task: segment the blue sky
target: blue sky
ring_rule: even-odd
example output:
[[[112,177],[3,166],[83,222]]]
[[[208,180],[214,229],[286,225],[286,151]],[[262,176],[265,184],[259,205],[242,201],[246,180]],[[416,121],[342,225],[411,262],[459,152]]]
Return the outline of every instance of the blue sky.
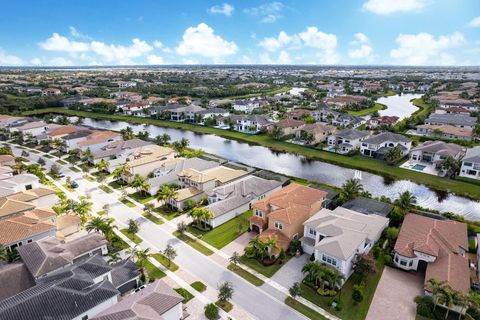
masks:
[[[480,65],[480,2],[476,0],[354,0],[250,1],[165,1],[143,0],[130,1],[110,0],[95,1],[35,0],[5,1],[0,5],[0,65],[42,65],[46,66],[79,65],[172,64],[308,64],[329,65],[334,64],[359,65]]]

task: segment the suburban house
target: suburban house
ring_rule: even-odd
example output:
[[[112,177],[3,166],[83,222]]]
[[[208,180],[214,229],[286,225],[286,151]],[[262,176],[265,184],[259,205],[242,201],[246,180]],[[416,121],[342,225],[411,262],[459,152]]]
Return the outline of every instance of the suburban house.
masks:
[[[430,125],[452,125],[456,127],[473,129],[477,122],[477,118],[462,114],[441,114],[433,113],[425,120],[425,124]]]
[[[65,142],[65,151],[78,150],[85,151],[88,149],[92,152],[96,152],[105,146],[115,141],[122,140],[122,136],[118,133],[112,131],[104,130],[92,130],[84,128],[85,129],[66,135],[60,138]]]
[[[387,217],[393,209],[392,205],[388,203],[370,198],[359,196],[355,198],[350,200],[341,205],[342,207],[350,210],[364,214],[369,215],[375,214],[383,217]]]
[[[335,126],[356,128],[365,123],[364,119],[353,115],[341,113],[335,113],[333,118],[330,120],[331,124]]]
[[[369,99],[363,96],[343,95],[345,96],[338,96],[331,98],[327,98],[325,101],[328,106],[332,106],[336,109],[342,109],[350,105],[355,104],[359,104],[364,102]]]
[[[448,107],[440,107],[436,108],[435,113],[440,114],[459,114],[470,115],[472,111],[462,107],[457,107],[452,106]]]
[[[155,170],[165,164],[171,162],[176,162],[182,160],[175,157],[174,151],[172,149],[155,145],[149,145],[136,150],[133,154],[133,158],[122,159],[118,159],[118,161],[111,161],[118,167],[117,163],[121,165],[126,159],[127,168],[127,172],[121,176],[122,181],[132,182],[134,177],[137,174],[141,176],[146,177]],[[110,170],[114,170],[112,167]]]
[[[480,148],[479,146],[467,150],[463,159],[462,160],[462,164],[459,176],[464,177],[480,180]]]
[[[279,181],[265,179],[251,175],[221,186],[217,187],[208,192],[208,205],[205,207],[213,214],[213,218],[206,222],[212,229],[228,221],[250,209],[252,202],[259,200],[280,189],[283,183]]]
[[[445,139],[464,140],[470,141],[472,138],[473,132],[471,128],[462,128],[451,125],[431,125],[425,124],[427,125],[418,125],[416,128],[416,134],[418,135],[437,138]]]
[[[32,174],[26,173],[16,175],[12,176],[2,176],[0,182],[0,197],[7,196],[19,192],[30,190],[35,188],[39,188],[41,185],[38,177]]]
[[[263,115],[230,115],[229,117],[222,120],[223,126],[227,126],[226,125],[225,119],[229,119],[233,124],[233,130],[241,132],[254,134],[259,132],[264,129],[267,129],[272,123],[268,117]]]
[[[366,128],[371,129],[375,129],[382,126],[392,126],[398,122],[399,121],[399,117],[395,116],[381,116],[377,117],[373,117],[366,121]]]
[[[274,128],[280,129],[282,133],[282,135],[293,135],[297,133],[299,131],[305,126],[305,122],[301,120],[287,119],[283,120],[281,120],[275,123],[271,126],[269,128],[270,132]]]
[[[12,132],[18,132],[23,134],[24,135],[31,135],[33,138],[44,133],[49,129],[49,124],[42,120],[40,121],[32,121],[19,126],[11,127],[10,130]]]
[[[332,134],[336,131],[335,127],[330,125],[319,123],[313,123],[311,124],[305,124],[301,129],[296,131],[295,134],[297,139],[301,140],[304,144],[308,144],[313,145],[326,141],[328,136]]]
[[[259,233],[261,239],[275,238],[278,242],[279,249],[287,250],[291,241],[302,238],[304,232],[303,223],[321,209],[327,193],[324,191],[294,183],[291,183],[285,187],[252,204],[253,215],[249,219],[250,229]]]
[[[0,128],[5,129],[9,129],[10,127],[22,125],[28,122],[28,119],[24,117],[20,117],[4,115],[0,115]]]
[[[171,107],[169,107],[164,110],[170,112],[170,119],[173,121],[177,121],[194,122],[195,120],[195,114],[200,111],[205,110],[205,109],[199,106],[193,105],[187,105],[189,106],[181,105],[174,105]]]
[[[197,202],[206,196],[207,192],[214,189],[214,188],[233,181],[242,177],[248,174],[248,172],[240,169],[234,169],[224,166],[214,166],[216,167],[201,171],[190,168],[184,170],[178,174],[178,183],[182,189],[177,190],[177,196],[169,200],[169,204],[174,207],[181,210],[183,209],[187,201],[193,201]]]
[[[145,101],[141,100],[143,101],[135,101],[129,102],[121,107],[125,115],[137,116],[142,115],[144,114],[144,110],[148,109],[151,105],[149,101]]]
[[[54,237],[56,232],[56,227],[54,223],[48,222],[42,222],[32,217],[28,217],[26,213],[22,215],[8,218],[0,220],[0,243],[2,248],[10,248],[10,249],[48,237]],[[54,217],[55,213],[53,213]]]
[[[371,136],[365,139],[361,142],[360,151],[362,155],[376,158],[383,159],[384,155],[391,149],[395,147],[400,148],[402,156],[407,155],[411,149],[412,140],[408,138],[403,135],[389,132],[383,132],[376,135]]]
[[[337,270],[346,280],[353,272],[353,267],[358,254],[368,253],[381,236],[382,232],[388,225],[389,219],[376,214],[367,215],[341,207],[337,207],[334,211],[324,208],[304,222],[304,236],[301,240],[304,251],[309,254],[312,254],[316,260],[329,266]]]
[[[153,320],[159,319],[166,320],[178,320],[186,318],[183,305],[184,298],[174,290],[167,285],[163,280],[157,280],[151,283],[145,288],[121,300],[121,301],[101,312],[92,318],[92,320],[128,320],[132,319]]]
[[[204,109],[197,112],[196,113],[196,114],[200,119],[199,123],[203,124],[207,119],[215,119],[219,117],[227,117],[230,115],[230,111],[226,109],[220,108],[211,108],[207,109]]]
[[[85,127],[70,125],[64,125],[60,126],[55,126],[54,128],[50,128],[47,132],[46,134],[48,140],[52,141],[56,139],[60,139],[65,136],[82,131],[86,130],[86,128]]]
[[[93,153],[93,157],[90,161],[95,164],[103,160],[108,161],[116,159],[122,159],[133,158],[133,155],[142,148],[153,145],[153,143],[149,142],[139,139],[132,139],[128,140],[118,140],[104,146],[98,150]]]
[[[465,148],[459,145],[452,143],[448,143],[441,141],[426,141],[411,150],[410,158],[413,162],[417,162],[419,163],[424,162],[432,164],[437,164],[448,157],[451,157],[459,161],[465,154]]]
[[[394,249],[394,265],[400,269],[409,270],[420,270],[425,271],[425,290],[429,292],[428,280],[433,278],[439,281],[446,281],[451,288],[462,293],[468,293],[470,289],[470,272],[466,255],[468,251],[468,246],[467,225],[460,222],[448,220],[440,220],[411,213],[406,215],[400,230]]]
[[[260,104],[258,101],[250,100],[235,100],[232,105],[232,109],[236,111],[247,113],[251,113],[254,109],[260,108]]]
[[[362,141],[366,139],[369,135],[367,132],[354,129],[346,129],[339,131],[327,137],[327,143],[329,147],[329,151],[334,151],[341,154],[345,154],[349,152],[360,148]]]
[[[465,99],[440,99],[439,102],[440,107],[446,108],[453,107],[459,107],[472,111],[476,111],[478,110],[478,106],[477,106],[469,100]]]
[[[60,89],[56,88],[47,88],[42,90],[42,96],[56,96],[61,94],[62,93]]]

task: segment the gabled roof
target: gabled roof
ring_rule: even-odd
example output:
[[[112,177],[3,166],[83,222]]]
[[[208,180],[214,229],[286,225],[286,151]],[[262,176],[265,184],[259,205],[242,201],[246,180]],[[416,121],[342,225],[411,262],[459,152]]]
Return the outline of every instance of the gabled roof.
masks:
[[[156,320],[161,320],[164,314],[179,304],[185,299],[165,283],[164,281],[158,280],[153,283],[149,284],[146,288],[136,293],[125,298],[118,303],[97,315],[92,319],[99,320]]]
[[[350,139],[360,139],[368,136],[369,135],[368,132],[356,130],[357,129],[345,129],[335,133],[334,136],[339,137]]]
[[[29,217],[24,215],[6,219],[0,221],[0,244],[7,245],[32,237],[55,230],[55,226],[51,223],[45,223],[41,222],[37,219]]]
[[[35,206],[29,203],[10,199],[3,197],[5,198],[0,198],[0,218],[19,213],[29,210],[31,210],[35,208]]]
[[[371,136],[363,141],[366,143],[375,144],[380,144],[384,142],[400,142],[407,143],[412,141],[408,138],[403,135],[390,132],[382,132],[378,134]]]
[[[462,160],[463,162],[468,161],[478,163],[480,163],[480,147],[477,146],[477,147],[472,148],[467,150],[467,151],[464,158]]]
[[[454,157],[465,152],[465,148],[459,145],[452,143],[448,143],[441,141],[427,141],[423,143],[412,149],[412,151],[416,151],[429,152],[437,154],[443,156],[449,156]]]

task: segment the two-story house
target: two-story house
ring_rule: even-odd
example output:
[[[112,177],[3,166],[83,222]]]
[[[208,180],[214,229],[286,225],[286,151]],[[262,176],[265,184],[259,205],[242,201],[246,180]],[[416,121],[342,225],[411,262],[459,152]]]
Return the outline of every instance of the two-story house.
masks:
[[[462,161],[462,165],[461,167],[459,176],[464,177],[480,180],[480,147],[477,146],[471,149],[468,149]]]
[[[403,135],[389,132],[383,132],[376,135],[371,136],[361,142],[360,151],[362,155],[376,158],[383,159],[384,155],[391,149],[395,147],[400,148],[402,156],[408,154],[411,148],[412,140],[408,138]]]
[[[335,269],[343,276],[345,281],[353,272],[353,267],[358,254],[368,253],[376,242],[380,237],[383,231],[388,225],[389,219],[376,214],[368,215],[364,214],[341,207],[337,207],[334,211],[324,208],[304,222],[304,236],[301,240],[304,251],[309,254],[312,254],[316,260]]]
[[[327,137],[328,150],[336,153],[345,154],[349,152],[360,148],[361,143],[369,136],[368,132],[356,130],[357,129],[347,129],[339,131]]]
[[[287,186],[252,204],[253,215],[249,218],[250,229],[260,234],[260,239],[269,239],[273,238],[277,240],[279,249],[287,250],[291,241],[302,238],[304,232],[303,223],[322,208],[323,203],[327,197],[327,192],[298,184],[292,183]]]
[[[411,150],[410,157],[411,161],[420,163],[425,162],[431,164],[437,164],[441,161],[449,157],[459,160],[465,155],[465,148],[459,145],[452,143],[448,143],[441,141],[427,141],[420,144],[416,147]]]

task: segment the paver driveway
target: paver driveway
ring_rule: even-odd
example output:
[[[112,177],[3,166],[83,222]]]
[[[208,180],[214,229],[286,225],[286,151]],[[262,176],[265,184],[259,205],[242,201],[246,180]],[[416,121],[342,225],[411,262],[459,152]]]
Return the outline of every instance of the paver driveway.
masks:
[[[416,305],[414,301],[415,297],[423,293],[423,274],[419,273],[410,273],[394,268],[386,266],[381,277],[367,315],[366,320],[415,320],[416,310]]]

